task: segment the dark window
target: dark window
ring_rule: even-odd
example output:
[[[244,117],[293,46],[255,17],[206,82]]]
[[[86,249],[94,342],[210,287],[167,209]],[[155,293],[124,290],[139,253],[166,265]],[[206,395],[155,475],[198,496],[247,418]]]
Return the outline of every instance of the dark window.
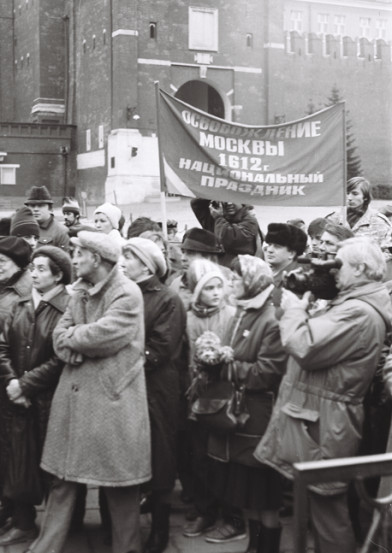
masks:
[[[157,39],[157,23],[155,22],[150,22],[149,25],[149,35],[150,39]]]
[[[246,36],[246,46],[249,48],[253,48],[253,35],[252,33],[248,33]]]
[[[111,168],[115,168],[115,157],[111,157],[110,161],[111,165]]]

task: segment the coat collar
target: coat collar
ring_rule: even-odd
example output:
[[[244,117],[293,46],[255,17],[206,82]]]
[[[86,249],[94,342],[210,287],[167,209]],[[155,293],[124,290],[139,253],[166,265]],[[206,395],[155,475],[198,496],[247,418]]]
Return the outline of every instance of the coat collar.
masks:
[[[43,223],[41,223],[39,224],[40,228],[45,229],[46,231],[51,224],[54,219],[54,214],[52,213],[49,219]]]
[[[118,265],[116,263],[113,268],[107,275],[104,279],[97,283],[98,284],[93,285],[87,281],[82,278],[80,278],[73,284],[72,289],[73,292],[77,292],[82,291],[86,293],[91,296],[94,296],[100,293],[103,288],[112,280],[119,275],[118,269]]]
[[[161,290],[163,286],[159,279],[156,275],[153,275],[152,277],[147,280],[137,283],[139,286],[143,294],[146,292],[149,292]]]
[[[30,273],[27,269],[23,271],[19,279],[13,284],[8,288],[14,291],[19,297],[23,297],[31,293],[32,285],[32,281]]]

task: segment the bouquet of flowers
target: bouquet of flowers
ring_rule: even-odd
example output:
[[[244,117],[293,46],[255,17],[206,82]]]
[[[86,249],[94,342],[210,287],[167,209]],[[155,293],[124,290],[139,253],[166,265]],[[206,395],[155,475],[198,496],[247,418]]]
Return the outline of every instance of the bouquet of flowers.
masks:
[[[209,367],[215,367],[224,363],[228,363],[233,360],[233,349],[229,346],[222,346],[220,338],[212,331],[206,331],[198,337],[195,343],[195,361],[199,369],[203,370],[208,370]]]
[[[192,400],[200,394],[208,383],[212,381],[219,381],[221,372],[225,365],[229,363],[233,360],[233,349],[229,346],[222,346],[220,338],[213,331],[206,331],[195,341],[195,348],[193,374],[192,382],[187,392],[187,397]]]

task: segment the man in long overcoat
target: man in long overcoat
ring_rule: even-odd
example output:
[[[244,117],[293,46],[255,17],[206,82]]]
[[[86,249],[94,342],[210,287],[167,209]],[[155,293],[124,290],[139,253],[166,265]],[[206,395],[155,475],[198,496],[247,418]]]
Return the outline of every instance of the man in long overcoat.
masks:
[[[144,371],[144,337],[143,298],[138,286],[118,271],[119,246],[108,234],[81,231],[77,238],[72,239],[75,246],[74,264],[78,278],[69,305],[53,334],[54,347],[58,357],[66,363],[53,400],[41,467],[56,477],[50,493],[39,537],[28,550],[35,553],[59,553],[64,545],[76,497],[78,483],[100,486],[104,490],[111,515],[113,538],[113,552],[118,553],[140,552],[139,511],[139,485],[151,478],[149,422]]]

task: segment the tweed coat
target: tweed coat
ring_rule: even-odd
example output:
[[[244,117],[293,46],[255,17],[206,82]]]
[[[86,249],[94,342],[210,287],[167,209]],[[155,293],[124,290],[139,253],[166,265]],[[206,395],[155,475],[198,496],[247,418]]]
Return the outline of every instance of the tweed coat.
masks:
[[[186,357],[184,357],[186,318],[184,307],[179,296],[160,282],[156,275],[149,279],[139,283],[143,296],[145,309],[145,331],[146,335],[145,358],[145,366],[149,409],[151,424],[152,456],[152,479],[151,486],[153,491],[168,491],[174,486],[177,468],[176,456],[180,406],[180,383],[183,376],[181,372],[186,370]]]
[[[150,457],[150,430],[143,365],[144,333],[142,296],[137,285],[120,274],[116,265],[105,278],[91,288],[82,280],[77,281],[68,307],[53,334],[54,347],[58,356],[66,363],[53,399],[41,466],[46,471],[62,479],[94,485],[120,487],[136,485],[149,480],[151,476]],[[76,353],[81,363],[74,365]]]
[[[364,417],[363,401],[376,370],[386,335],[390,329],[392,312],[389,295],[384,284],[375,282],[344,290],[331,302],[328,311],[311,318],[303,308],[295,308],[286,310],[280,322],[282,342],[289,356],[286,374],[281,384],[271,420],[267,430],[255,451],[255,456],[260,462],[268,464],[289,478],[293,478],[293,463],[353,456],[357,454],[361,436]],[[323,495],[331,495],[345,492],[347,485],[343,481],[309,486],[312,490]]]
[[[0,480],[5,475],[8,462],[12,462],[19,467],[26,462],[26,458],[9,460],[10,435],[15,419],[34,418],[39,450],[42,451],[51,401],[62,368],[64,363],[54,354],[52,343],[52,334],[57,322],[64,312],[69,299],[68,294],[64,288],[52,298],[46,302],[41,302],[35,310],[30,293],[16,301],[4,324],[3,331],[0,337],[0,381],[4,397],[0,405],[0,416],[2,421],[3,429],[0,435]],[[6,387],[11,379],[18,379],[24,395],[32,400],[32,405],[29,409],[12,404],[5,392]],[[20,439],[26,439],[23,433]]]

